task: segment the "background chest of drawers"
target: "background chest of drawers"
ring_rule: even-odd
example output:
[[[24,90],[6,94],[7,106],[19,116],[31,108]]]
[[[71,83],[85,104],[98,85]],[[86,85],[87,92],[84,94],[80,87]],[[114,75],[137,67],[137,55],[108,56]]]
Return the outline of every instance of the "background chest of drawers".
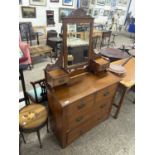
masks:
[[[73,85],[69,86],[64,85],[53,89],[49,87],[48,90],[48,101],[50,109],[52,114],[52,118],[51,122],[53,130],[59,140],[62,147],[65,147],[77,138],[82,134],[89,130],[99,123],[107,119],[108,118],[112,107],[112,103],[118,84],[120,79],[109,72],[106,77],[100,78],[90,73],[88,73],[83,79],[83,80]]]

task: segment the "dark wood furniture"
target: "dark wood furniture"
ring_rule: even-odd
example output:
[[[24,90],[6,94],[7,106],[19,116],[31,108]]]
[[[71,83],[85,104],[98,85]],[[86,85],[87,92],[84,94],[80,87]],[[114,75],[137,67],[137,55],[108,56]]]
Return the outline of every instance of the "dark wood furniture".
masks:
[[[122,89],[122,92],[120,100],[118,104],[116,106],[115,102],[113,105],[117,108],[116,112],[114,116],[114,118],[117,118],[120,111],[120,109],[123,103],[125,96],[128,91],[134,87],[135,83],[135,58],[133,58],[129,60],[124,66],[126,70],[126,72],[124,76],[119,76],[121,79],[119,87]],[[115,64],[121,64],[127,59],[123,59],[118,61],[112,62]]]
[[[53,123],[53,130],[57,137],[62,147],[65,147],[77,138],[82,134],[83,134],[99,123],[108,119],[112,106],[114,96],[118,85],[119,80],[120,79],[110,73],[109,73],[103,78],[98,77],[92,74],[93,73],[88,73],[83,79],[83,80],[70,86],[65,85],[52,89],[49,85],[48,90],[48,103],[53,115],[53,119],[51,123]]]
[[[31,46],[30,49],[30,54],[32,58],[35,57],[42,55],[46,55],[49,54],[51,58],[52,56],[52,48],[50,46],[44,45],[40,45],[38,46]]]
[[[47,125],[47,132],[48,130],[48,112],[45,106],[44,106],[40,104],[31,104],[29,105],[24,107],[20,110],[19,115],[19,129],[21,134],[23,138],[25,143],[27,142],[25,141],[23,133],[37,132],[38,140],[39,140],[40,148],[42,148],[42,145],[40,135],[40,129],[46,125]]]
[[[27,106],[29,104],[29,100],[26,92],[25,81],[23,71],[28,68],[28,64],[20,64],[19,67],[19,80],[21,80],[21,84],[24,96],[24,97],[19,99],[19,103],[20,102],[26,101],[25,102]]]
[[[56,37],[49,37],[47,43],[51,48],[52,46],[54,53],[55,51],[55,56],[57,59],[58,55],[58,45],[62,43],[62,38]]]
[[[126,58],[130,56],[127,52],[117,49],[113,48],[108,48],[104,49],[101,49],[100,51],[101,55],[102,55],[108,58],[112,61],[116,61],[117,60]]]
[[[47,102],[47,94],[46,83],[45,79],[41,79],[36,81],[30,82],[33,88],[33,89],[30,90],[26,92],[27,94],[27,95],[32,102],[37,103],[42,103]]]
[[[101,43],[100,48],[104,46],[105,46],[109,47],[110,43],[111,33],[111,31],[103,31],[102,34],[102,39]]]
[[[32,45],[32,40],[37,40],[37,44],[39,45],[39,33],[35,32],[34,31],[32,25],[32,23],[30,22],[20,22],[19,24],[19,28],[22,41],[27,41],[27,44],[30,40],[30,45]]]
[[[112,107],[113,99],[115,95],[116,90],[120,80],[120,78],[116,76],[109,72],[106,72],[104,77],[98,76],[90,72],[89,71],[90,61],[96,59],[93,52],[92,41],[93,17],[87,16],[85,11],[81,9],[76,9],[78,10],[73,11],[70,16],[63,18],[63,51],[60,56],[57,66],[62,67],[68,73],[69,77],[69,83],[57,86],[52,85],[49,76],[48,74],[53,70],[56,65],[51,66],[47,66],[45,70],[45,74],[47,85],[47,89],[48,103],[51,111],[52,117],[51,125],[52,123],[52,128],[58,139],[60,143],[63,148],[72,142],[82,134],[83,134],[101,122],[106,120],[109,116]],[[81,45],[87,45],[87,53],[88,53],[86,61],[75,64],[68,65],[68,55],[71,48],[76,47]],[[75,31],[74,37],[69,37],[68,29],[71,23],[85,25],[81,28],[86,28],[84,34],[89,35],[86,37],[78,38]],[[71,25],[72,27],[76,25]],[[84,32],[79,32],[82,34]],[[79,52],[84,52],[83,50]],[[101,65],[98,63],[99,67]]]

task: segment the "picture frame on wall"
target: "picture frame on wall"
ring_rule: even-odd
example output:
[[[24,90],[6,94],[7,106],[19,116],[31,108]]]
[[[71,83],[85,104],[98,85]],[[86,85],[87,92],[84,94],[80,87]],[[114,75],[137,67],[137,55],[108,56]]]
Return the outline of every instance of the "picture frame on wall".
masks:
[[[111,6],[111,0],[105,0],[105,5],[107,6]]]
[[[31,7],[23,6],[21,7],[22,11],[22,18],[36,18],[36,8],[35,7]]]
[[[96,4],[96,0],[91,0],[91,4],[94,5]]]
[[[128,4],[128,0],[118,0],[117,3],[117,5],[122,6],[126,6]]]
[[[50,2],[53,2],[58,3],[60,1],[58,0],[50,0]]]
[[[80,7],[83,8],[89,8],[90,2],[90,0],[81,0],[80,3]]]
[[[46,6],[47,2],[47,0],[29,0],[29,4],[31,5],[38,6]]]
[[[99,15],[102,16],[104,16],[104,9],[100,9],[99,11]]]
[[[73,0],[62,0],[62,4],[65,6],[73,6]]]
[[[104,6],[105,4],[105,0],[97,0],[97,5],[100,5]]]
[[[59,23],[63,22],[62,21],[62,18],[65,17],[66,17],[71,14],[71,12],[75,9],[67,8],[59,8]]]
[[[98,17],[99,16],[99,12],[100,10],[96,8],[96,9],[93,10],[93,17]]]
[[[103,16],[109,16],[110,12],[110,10],[104,10],[104,12]]]
[[[22,5],[22,0],[19,0],[19,5]]]
[[[47,26],[54,25],[55,24],[54,17],[54,11],[52,10],[46,10],[46,14]]]

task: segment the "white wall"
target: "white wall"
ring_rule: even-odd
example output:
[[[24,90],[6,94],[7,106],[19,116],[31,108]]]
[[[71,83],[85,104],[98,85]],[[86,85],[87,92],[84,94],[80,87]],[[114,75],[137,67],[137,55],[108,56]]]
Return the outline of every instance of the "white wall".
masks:
[[[131,3],[129,10],[130,13],[131,11],[131,14],[134,18],[135,16],[135,0],[132,0]]]
[[[28,22],[26,21],[32,22],[32,25],[35,26],[47,26],[46,21],[46,10],[54,10],[54,16],[55,26],[48,26],[47,29],[48,30],[52,29],[58,31],[56,32],[60,33],[61,27],[62,24],[58,22],[59,18],[59,9],[60,7],[71,8],[76,8],[76,2],[77,4],[76,0],[74,0],[74,2],[73,6],[63,6],[62,4],[62,0],[59,0],[59,3],[51,3],[50,0],[47,0],[47,5],[45,6],[33,6],[31,7],[36,7],[36,18],[22,18],[21,10],[21,6],[32,6],[30,5],[29,4],[29,0],[21,0],[23,1],[19,8],[19,22]]]
[[[21,10],[21,6],[30,6],[29,4],[29,0],[22,0],[22,5],[19,6],[19,22],[24,22],[28,21],[33,23],[31,24],[34,26],[46,26],[46,10],[54,10],[54,16],[55,26],[48,26],[47,29],[48,30],[52,29],[58,31],[56,32],[60,33],[61,27],[62,24],[58,22],[59,18],[59,7],[72,8],[76,8],[77,2],[77,0],[74,0],[74,2],[73,6],[63,6],[62,4],[62,0],[59,0],[59,3],[51,3],[50,0],[47,0],[47,2],[46,6],[33,6],[31,7],[36,7],[36,18],[22,18]],[[100,16],[94,20],[96,24],[97,23],[104,23],[106,22],[108,18],[103,16]],[[90,5],[90,8],[102,8],[106,10],[110,10],[111,8],[111,6],[104,6],[94,5],[96,6]],[[128,5],[124,7],[122,6],[116,6],[117,9],[122,9],[126,11],[128,7],[127,7]],[[120,20],[120,24],[124,25],[124,22],[126,15],[124,16],[122,16]],[[133,8],[134,4],[135,3],[132,3],[132,7],[129,8]],[[128,4],[129,4],[129,0],[128,0]],[[133,2],[135,1],[133,0],[132,0]]]

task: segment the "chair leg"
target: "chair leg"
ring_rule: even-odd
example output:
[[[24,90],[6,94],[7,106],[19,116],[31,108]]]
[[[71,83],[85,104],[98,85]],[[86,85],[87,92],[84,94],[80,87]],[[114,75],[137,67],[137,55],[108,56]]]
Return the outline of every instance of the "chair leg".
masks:
[[[42,145],[40,137],[40,131],[38,129],[37,134],[40,146],[41,149],[42,147]]]
[[[48,118],[47,121],[47,131],[49,134],[48,123]]]
[[[23,133],[22,132],[20,133],[23,140],[25,144],[26,144],[26,143]]]

